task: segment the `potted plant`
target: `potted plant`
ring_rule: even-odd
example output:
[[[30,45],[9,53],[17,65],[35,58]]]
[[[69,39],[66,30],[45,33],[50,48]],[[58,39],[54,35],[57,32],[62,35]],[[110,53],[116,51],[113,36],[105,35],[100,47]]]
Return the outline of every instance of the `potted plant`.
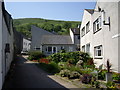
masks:
[[[106,80],[107,82],[112,81],[112,72],[110,72],[110,69],[112,65],[110,63],[108,58],[107,63],[107,67],[106,65],[107,69],[106,76]]]

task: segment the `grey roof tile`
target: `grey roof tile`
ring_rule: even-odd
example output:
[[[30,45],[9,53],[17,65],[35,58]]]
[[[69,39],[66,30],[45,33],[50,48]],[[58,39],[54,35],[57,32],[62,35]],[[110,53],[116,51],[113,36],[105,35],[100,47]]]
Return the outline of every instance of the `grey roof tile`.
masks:
[[[64,35],[44,35],[42,38],[41,42],[43,43],[41,44],[73,44],[70,36]]]

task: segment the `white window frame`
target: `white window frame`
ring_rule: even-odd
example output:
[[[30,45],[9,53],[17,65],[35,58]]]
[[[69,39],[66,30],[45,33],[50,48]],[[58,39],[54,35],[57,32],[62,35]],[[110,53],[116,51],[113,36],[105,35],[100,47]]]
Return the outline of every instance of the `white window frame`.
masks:
[[[57,47],[55,46],[47,46],[47,53],[52,54],[53,53],[57,53]],[[51,51],[49,53],[48,48],[49,47],[51,47]],[[52,49],[56,48],[56,52],[54,52],[54,50]]]
[[[103,58],[103,46],[101,45],[97,46],[95,46],[94,49],[94,57],[97,58]],[[99,53],[100,51],[101,53],[100,54],[102,55],[99,55]]]
[[[86,35],[90,30],[90,20],[86,25]]]
[[[57,52],[57,48],[58,47],[54,46],[52,46],[52,53],[58,53]],[[54,47],[55,47],[56,51],[56,52],[54,52]]]
[[[85,34],[85,27],[83,27],[81,31],[81,36],[83,37]]]
[[[73,51],[73,47],[71,46],[69,46],[69,50],[70,52]]]
[[[85,45],[83,45],[82,48],[82,52],[85,52]]]
[[[93,23],[93,32],[95,33],[101,29],[102,25],[102,23],[101,16],[99,16]]]
[[[86,52],[89,53],[90,53],[90,43],[86,44]],[[89,47],[88,48],[88,46],[89,46]],[[89,49],[89,50],[88,51],[88,49]]]

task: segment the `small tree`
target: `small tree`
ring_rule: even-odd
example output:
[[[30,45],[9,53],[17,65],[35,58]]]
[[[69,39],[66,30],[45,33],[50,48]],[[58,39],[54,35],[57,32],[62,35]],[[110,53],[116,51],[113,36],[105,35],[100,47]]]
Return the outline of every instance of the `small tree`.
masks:
[[[110,63],[108,58],[107,61],[107,72],[110,72],[110,69],[112,65]]]

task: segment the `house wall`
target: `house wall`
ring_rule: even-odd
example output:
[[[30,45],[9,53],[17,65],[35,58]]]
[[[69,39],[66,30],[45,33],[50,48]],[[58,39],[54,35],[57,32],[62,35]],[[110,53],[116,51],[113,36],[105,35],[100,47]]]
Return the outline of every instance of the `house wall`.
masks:
[[[4,83],[5,76],[10,68],[10,65],[13,59],[14,48],[13,45],[13,33],[12,24],[12,20],[13,19],[7,18],[10,19],[10,32],[9,34],[8,29],[5,22],[5,21],[4,17],[2,23],[3,21],[2,27],[3,27],[2,31],[3,29],[2,33],[3,37],[1,38],[3,38],[2,43],[2,60],[3,60],[2,64],[3,74],[2,72],[3,76],[3,81]],[[10,53],[6,52],[8,53],[5,53],[5,49],[7,42],[10,46]]]
[[[30,50],[31,42],[31,41],[24,38],[23,39],[23,50],[21,51],[29,51]]]
[[[72,42],[73,44],[75,40],[74,35],[71,29],[70,30],[70,36],[72,40]]]
[[[74,34],[70,28],[70,36],[72,40],[72,43],[75,45],[76,49],[77,49],[80,44],[80,39],[78,39],[78,36],[80,35],[74,35]]]
[[[64,47],[64,49],[66,52],[70,52],[70,48],[72,48],[72,51],[76,51],[75,47],[72,43],[71,45],[44,45],[42,46],[42,50],[45,55],[51,55],[47,53],[46,48],[49,47],[57,47],[57,52],[60,52],[61,51],[61,47]],[[52,53],[51,52],[51,54],[52,54]]]
[[[23,38],[21,34],[22,33],[17,32],[14,27],[14,39],[15,51],[16,54],[20,54],[22,50],[23,46]]]
[[[31,50],[36,50],[33,48],[37,47],[35,48],[41,48],[41,43],[41,39],[43,35],[51,35],[53,34],[47,31],[42,29],[35,26],[31,26],[32,39],[31,42]],[[42,50],[43,49],[41,49],[41,50]]]
[[[90,32],[92,33],[88,33],[91,35],[86,35],[82,37],[81,38],[81,47],[84,43],[85,44],[89,42],[91,43],[90,52],[91,56],[94,58],[94,62],[95,62],[97,67],[102,64],[104,64],[104,69],[106,64],[107,59],[109,59],[111,64],[112,64],[112,67],[113,71],[118,72],[119,72],[118,69],[118,60],[119,62],[118,55],[118,36],[117,38],[113,38],[117,33],[118,35],[118,29],[119,31],[118,26],[118,3],[116,2],[97,2],[95,9],[94,15],[93,13],[91,17],[91,22],[92,22]],[[93,32],[93,22],[100,16],[102,16],[102,13],[100,12],[98,12],[98,7],[99,7],[103,10],[105,11],[105,21],[108,22],[108,17],[110,17],[110,28],[109,25],[103,25],[103,22],[102,25],[101,30],[97,32],[94,35]],[[102,58],[100,58],[98,59],[94,57],[94,47],[100,45],[104,46],[103,47],[103,54]],[[87,17],[90,15],[85,14],[83,18],[83,22],[88,21],[85,19],[89,19],[90,17]],[[82,26],[86,25],[84,24],[86,23],[82,23]]]
[[[1,1],[0,4],[0,90],[2,87],[2,12]]]
[[[10,30],[9,28],[10,32],[9,34],[8,30],[8,26],[7,28],[5,21],[5,17],[3,16],[4,14],[3,15],[2,5],[0,1],[0,89],[2,89],[2,85],[3,85],[5,79],[5,75],[6,75],[10,67],[10,65],[13,59],[14,48],[13,47],[13,33],[12,24],[12,20],[10,16],[6,11],[5,14],[6,12],[6,17],[7,23],[10,19],[9,26]],[[10,46],[10,53],[5,53],[5,47],[8,42]]]
[[[91,14],[89,13],[86,10],[84,10],[83,19],[82,19],[81,28],[80,28],[80,36],[81,38],[80,39],[81,39],[81,43],[80,43],[81,51],[82,51],[82,46],[84,46],[85,45],[86,46],[86,44],[90,43],[90,52],[92,52],[92,47],[93,45],[92,45],[92,34],[94,33],[92,32],[93,30],[92,30],[92,20],[91,20],[92,18],[91,18]],[[90,21],[90,27],[89,27],[90,31],[86,34],[86,25]],[[83,27],[85,27],[85,36],[83,36],[81,35],[82,31],[81,31]],[[91,56],[93,56],[93,53],[90,53]],[[85,48],[86,49],[86,48]],[[85,50],[86,51],[86,50]]]
[[[118,38],[118,72],[120,72],[120,54],[119,56],[120,52],[120,36]],[[118,18],[118,34],[120,35],[120,18]],[[120,2],[119,0],[118,7],[118,17],[120,17]]]

